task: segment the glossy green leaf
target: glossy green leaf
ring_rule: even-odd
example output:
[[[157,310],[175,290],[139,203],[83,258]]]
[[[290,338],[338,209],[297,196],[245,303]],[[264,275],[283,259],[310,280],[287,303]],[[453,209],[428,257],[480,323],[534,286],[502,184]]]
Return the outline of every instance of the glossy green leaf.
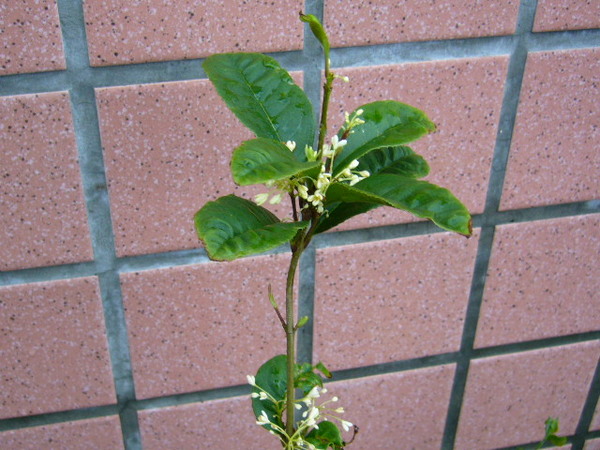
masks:
[[[322,233],[329,230],[355,216],[372,210],[383,205],[379,203],[357,202],[336,202],[327,205],[326,208],[327,213],[321,216],[317,227],[315,233]]]
[[[560,447],[566,445],[568,442],[568,438],[563,436],[549,435],[547,439],[552,445]]]
[[[315,367],[315,369],[320,371],[326,378],[332,378],[332,374],[331,373],[322,362],[318,362]]]
[[[359,165],[356,170],[367,170],[372,176],[381,173],[387,173],[399,175],[412,178],[420,178],[426,176],[429,172],[429,167],[426,161],[421,156],[416,154],[408,146],[400,146],[396,147],[386,147],[373,150],[359,159]],[[370,211],[382,205],[379,203],[353,203],[341,202],[328,205],[327,210],[327,214],[321,217],[315,233],[321,233],[334,227],[357,215]]]
[[[284,430],[285,426],[282,419],[282,414],[285,408],[285,401],[287,389],[287,355],[278,355],[263,364],[259,369],[255,377],[255,384],[268,393],[278,403],[274,403],[271,399],[260,400],[260,398],[252,398],[252,405],[253,411],[257,419],[264,412],[268,417],[270,422],[276,424]],[[252,391],[260,394],[260,390],[254,386]],[[268,430],[273,428],[267,424],[262,426]],[[272,430],[279,433],[276,429]]]
[[[399,146],[397,147],[386,147],[377,149],[370,152],[359,159],[359,165],[356,170],[367,170],[372,175],[380,173],[389,173],[412,178],[421,178],[429,175],[429,166],[425,159],[406,146]]]
[[[307,226],[309,222],[299,222],[283,223],[268,210],[250,201],[231,195],[229,195],[207,203],[197,212],[194,218],[198,236],[203,242],[210,258],[214,260],[230,260],[273,249],[291,240],[299,230]]]
[[[234,151],[231,163],[231,168],[234,181],[240,185],[262,184],[268,181],[285,179],[295,176],[301,176],[312,170],[318,174],[320,162],[303,162],[296,159],[288,147],[279,141],[263,138],[257,138],[243,143]]]
[[[451,192],[446,189],[427,182],[397,175],[383,173],[366,178],[352,187],[346,184],[340,183],[331,184],[327,192],[327,202],[364,202],[371,204],[376,203],[393,207],[407,211],[418,217],[432,220],[435,224],[444,229],[468,236],[472,234],[470,214],[466,208]]]
[[[343,441],[341,433],[337,425],[329,421],[323,421],[318,424],[318,428],[313,429],[306,437],[306,441],[310,443],[320,450],[325,450],[330,447],[335,450],[343,448],[345,442]]]
[[[295,154],[301,160],[305,159],[304,146],[313,144],[315,125],[312,105],[302,89],[296,85],[287,71],[282,68],[275,59],[258,53],[231,53],[212,55],[205,60],[203,67],[210,80],[231,111],[249,128],[259,137],[267,138],[282,142],[293,141],[297,143]]]
[[[421,110],[399,102],[389,100],[370,103],[358,108],[364,111],[360,117],[366,122],[354,128],[352,133],[347,137],[347,144],[341,153],[336,159],[334,165],[334,174],[338,173],[345,168],[355,159],[359,159],[371,151],[379,148],[390,147],[395,147],[415,140],[426,134],[435,130],[435,126]],[[341,137],[344,131],[343,129],[337,134]]]

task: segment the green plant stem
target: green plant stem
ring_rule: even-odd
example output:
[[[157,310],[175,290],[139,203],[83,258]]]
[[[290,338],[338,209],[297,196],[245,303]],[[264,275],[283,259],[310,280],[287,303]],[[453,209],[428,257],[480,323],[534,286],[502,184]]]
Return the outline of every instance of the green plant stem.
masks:
[[[295,395],[294,379],[296,360],[295,336],[297,331],[295,324],[294,309],[294,285],[295,277],[301,255],[310,242],[315,232],[320,215],[312,209],[305,209],[303,212],[303,219],[312,221],[309,229],[305,234],[301,232],[292,242],[292,255],[289,266],[286,283],[286,324],[285,328],[286,334],[287,364],[287,388],[286,411],[286,434],[291,437],[294,433]]]
[[[327,131],[327,119],[329,103],[335,77],[330,71],[330,63],[329,58],[325,57],[325,82],[323,88],[323,99],[321,111],[321,116],[320,123],[318,144],[317,151],[321,150],[325,142]]]
[[[294,280],[300,257],[304,249],[302,242],[298,247],[293,250],[288,272],[286,284],[286,332],[287,354],[287,391],[286,414],[286,434],[291,437],[294,433],[294,417],[295,411],[294,406],[295,400],[294,377],[296,359],[295,350],[295,335],[296,331],[295,327],[294,310]]]

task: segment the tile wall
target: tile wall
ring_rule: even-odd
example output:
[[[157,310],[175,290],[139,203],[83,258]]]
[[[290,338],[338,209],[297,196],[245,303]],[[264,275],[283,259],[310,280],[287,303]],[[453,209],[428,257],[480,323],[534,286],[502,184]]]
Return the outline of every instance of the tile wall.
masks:
[[[375,1],[311,0],[249,1],[1,0],[0,17],[0,449],[276,449],[276,442],[253,423],[244,379],[266,359],[285,350],[278,325],[265,296],[268,282],[280,297],[289,253],[286,248],[231,263],[210,263],[193,232],[192,215],[205,201],[233,192],[247,198],[258,191],[234,186],[228,168],[231,149],[251,135],[223,105],[200,67],[204,57],[218,51],[266,51],[288,69],[314,102],[320,101],[320,48],[296,17],[300,9],[323,18],[332,38],[332,68],[352,81],[336,86],[331,103],[332,125],[339,124],[344,112],[371,101],[392,98],[421,107],[437,123],[439,131],[413,145],[432,165],[431,181],[452,188],[474,214],[475,237],[467,240],[385,207],[361,216],[317,238],[300,265],[298,310],[313,320],[300,334],[299,353],[304,360],[323,360],[335,373],[330,386],[346,407],[346,417],[361,428],[351,449],[476,449],[513,448],[540,440],[547,416],[558,417],[571,449],[600,449],[600,3],[596,0],[430,0]]]

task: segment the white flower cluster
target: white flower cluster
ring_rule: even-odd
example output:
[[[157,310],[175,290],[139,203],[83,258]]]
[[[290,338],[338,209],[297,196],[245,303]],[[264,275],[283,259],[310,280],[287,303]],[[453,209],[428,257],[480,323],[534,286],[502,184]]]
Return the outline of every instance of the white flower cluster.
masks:
[[[295,408],[299,410],[305,408],[302,414],[302,420],[296,424],[295,433],[290,437],[284,429],[275,423],[271,422],[266,412],[263,409],[257,418],[256,424],[262,426],[269,425],[271,434],[278,435],[282,441],[286,444],[286,449],[292,450],[297,449],[302,449],[317,450],[312,444],[302,438],[312,429],[318,429],[318,422],[321,420],[333,419],[339,422],[345,431],[349,431],[354,425],[350,422],[343,419],[337,415],[345,412],[343,407],[331,408],[328,405],[339,401],[338,397],[334,397],[319,404],[316,403],[316,399],[321,397],[321,395],[327,393],[327,389],[315,386],[302,398],[296,400]],[[276,407],[280,402],[276,401],[269,393],[256,384],[255,376],[247,375],[248,383],[260,391],[251,393],[252,398],[274,403]]]
[[[324,144],[320,150],[316,151],[310,146],[305,146],[305,154],[309,162],[321,160],[321,165],[319,174],[315,180],[305,178],[301,179],[293,179],[267,183],[267,187],[274,187],[280,191],[291,193],[296,192],[299,197],[316,209],[319,214],[324,213],[324,203],[328,187],[335,182],[348,182],[351,187],[371,174],[366,170],[360,171],[355,170],[359,164],[358,160],[354,160],[333,178],[332,173],[333,163],[336,156],[340,154],[347,143],[347,139],[341,139],[335,134],[331,139],[329,144]],[[345,112],[344,134],[347,135],[353,132],[353,128],[366,122],[360,118],[364,110],[359,109],[351,116]],[[270,204],[278,204],[282,198],[281,192],[271,193],[262,193],[255,196],[255,202],[260,205],[268,200]],[[296,142],[289,141],[285,144],[292,152],[296,147]]]

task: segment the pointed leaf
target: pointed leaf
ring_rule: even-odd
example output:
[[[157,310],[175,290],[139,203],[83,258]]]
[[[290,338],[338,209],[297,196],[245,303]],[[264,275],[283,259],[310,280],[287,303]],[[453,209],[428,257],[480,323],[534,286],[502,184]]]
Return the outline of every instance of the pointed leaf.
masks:
[[[304,159],[304,146],[313,144],[315,124],[312,105],[302,89],[295,84],[288,72],[281,67],[275,59],[258,53],[233,53],[212,55],[205,60],[203,67],[210,80],[231,111],[249,128],[259,137],[269,138],[282,142],[290,140],[297,143],[296,154],[300,160]]]
[[[321,216],[315,232],[316,234],[325,232],[338,225],[355,216],[372,210],[382,205],[379,203],[357,202],[337,202],[326,206],[327,213]]]
[[[324,450],[330,447],[336,449],[341,448],[345,445],[339,428],[333,423],[329,421],[323,421],[318,424],[318,428],[313,429],[306,437],[306,441],[314,445],[317,449]]]
[[[247,185],[264,183],[268,181],[285,179],[295,176],[301,176],[312,169],[318,171],[320,162],[302,162],[295,158],[287,146],[278,141],[264,138],[257,138],[243,143],[234,151],[231,164],[232,173],[235,182],[240,185]]]
[[[286,223],[280,222],[278,218],[266,209],[250,201],[231,195],[229,195],[207,203],[195,214],[195,224],[198,236],[203,241],[209,257],[214,260],[231,260],[272,249],[291,240],[299,230],[307,226],[308,222],[296,222]]]
[[[278,355],[263,364],[259,369],[254,380],[256,384],[279,403],[273,403],[272,399],[268,398],[264,400],[257,398],[252,398],[252,405],[253,411],[257,419],[264,412],[268,417],[270,422],[275,424],[282,428],[285,428],[282,418],[282,413],[285,407],[285,402],[287,387],[287,355]],[[267,424],[262,426],[268,430],[278,431]],[[260,394],[260,390],[254,386],[252,391]]]
[[[327,202],[356,202],[377,203],[407,211],[418,217],[432,220],[435,224],[444,229],[468,236],[472,234],[470,214],[466,208],[451,192],[446,189],[427,182],[392,174],[379,174],[367,178],[352,187],[346,184],[340,183],[332,184],[327,191]]]
[[[380,173],[390,173],[404,176],[412,178],[422,178],[429,174],[429,166],[425,159],[406,146],[399,146],[397,147],[386,147],[377,149],[370,152],[359,159],[359,165],[356,170],[367,170],[372,175]]]
[[[360,117],[366,122],[354,128],[352,133],[347,137],[347,144],[334,162],[334,176],[350,164],[352,160],[360,158],[374,149],[393,146],[398,146],[413,141],[426,134],[435,130],[435,126],[422,111],[409,105],[389,100],[370,103],[358,108],[364,111]],[[343,129],[337,134],[341,137],[344,131]]]

